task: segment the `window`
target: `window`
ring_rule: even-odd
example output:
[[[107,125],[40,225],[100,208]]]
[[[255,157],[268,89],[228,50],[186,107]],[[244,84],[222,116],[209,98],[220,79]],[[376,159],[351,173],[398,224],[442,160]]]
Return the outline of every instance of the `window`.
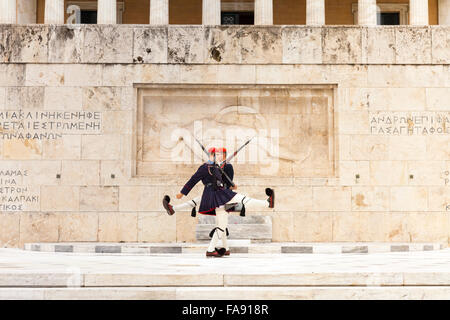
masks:
[[[254,25],[254,2],[222,2],[221,7],[221,25]]]
[[[254,13],[252,12],[222,12],[221,15],[221,24],[224,25],[253,25],[254,23]]]
[[[409,24],[408,9],[409,11],[409,4],[405,3],[377,3],[377,25],[405,25]],[[354,18],[354,24],[357,25],[358,23],[358,3],[352,3],[352,11]]]
[[[83,24],[96,24],[97,22],[97,11],[95,10],[81,10],[81,19],[80,23]]]
[[[377,24],[380,25],[400,25],[400,13],[398,12],[380,12],[378,13],[377,14]]]

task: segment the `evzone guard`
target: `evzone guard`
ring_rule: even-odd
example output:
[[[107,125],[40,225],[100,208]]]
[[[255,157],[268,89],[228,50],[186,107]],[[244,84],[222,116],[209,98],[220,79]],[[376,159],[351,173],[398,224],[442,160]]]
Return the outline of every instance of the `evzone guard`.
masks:
[[[202,196],[178,205],[172,206],[170,203],[170,198],[167,194],[163,200],[163,205],[168,214],[172,215],[177,211],[181,211],[192,210],[192,215],[195,216],[195,208],[200,201],[199,213],[207,215],[212,215],[216,216],[216,226],[210,233],[211,240],[206,253],[206,257],[220,257],[231,254],[227,243],[228,227],[228,212],[241,212],[241,216],[245,216],[245,207],[266,207],[273,208],[275,197],[274,190],[270,188],[264,189],[269,199],[263,200],[254,199],[242,194],[234,192],[238,187],[232,181],[234,175],[233,166],[228,161],[250,142],[250,140],[243,146],[236,151],[226,160],[226,148],[210,148],[208,151],[200,144],[202,148],[209,156],[209,160],[201,165],[195,173],[176,196],[177,200],[188,195],[191,189],[201,180],[204,185]],[[217,248],[216,245],[221,238],[223,247]],[[219,164],[215,163],[217,159]]]

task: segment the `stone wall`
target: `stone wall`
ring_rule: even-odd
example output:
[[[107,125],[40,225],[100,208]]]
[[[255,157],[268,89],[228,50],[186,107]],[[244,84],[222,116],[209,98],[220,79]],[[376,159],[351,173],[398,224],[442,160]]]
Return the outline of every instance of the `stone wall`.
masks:
[[[216,84],[333,86],[335,93],[334,110],[335,172],[325,177],[286,176],[272,177],[235,175],[241,192],[260,198],[267,184],[278,190],[276,209],[248,212],[272,216],[274,241],[393,241],[406,242],[433,241],[448,242],[450,205],[450,28],[441,26],[423,27],[327,27],[281,26],[259,27],[216,27],[184,26],[152,27],[139,25],[66,27],[49,25],[18,26],[2,25],[0,29],[0,55],[1,187],[0,242],[3,246],[18,247],[28,242],[51,241],[146,241],[151,242],[194,241],[196,220],[184,212],[171,217],[161,210],[161,196],[177,192],[191,174],[136,176],[137,154],[138,95],[141,87],[150,84]],[[202,191],[198,185],[192,194]]]

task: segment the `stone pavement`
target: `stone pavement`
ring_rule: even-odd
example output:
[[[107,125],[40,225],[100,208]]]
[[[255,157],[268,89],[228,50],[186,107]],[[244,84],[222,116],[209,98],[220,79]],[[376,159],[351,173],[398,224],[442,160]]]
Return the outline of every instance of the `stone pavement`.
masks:
[[[347,254],[233,254],[229,257],[206,259],[202,253],[180,254],[149,254],[145,255],[126,253],[115,254],[31,252],[18,249],[0,249],[0,299],[277,299],[450,299],[450,248],[436,251],[408,252],[395,252],[364,254],[351,253]]]
[[[228,240],[231,252],[236,253],[243,253],[256,254],[254,253],[278,254],[282,253],[289,254],[304,254],[319,253],[323,254],[360,253],[398,252],[415,251],[426,251],[439,250],[447,247],[447,245],[442,243],[398,243],[368,242],[354,243],[344,242],[320,243],[272,242],[266,243],[256,242],[252,240]],[[45,252],[64,252],[87,253],[122,253],[145,254],[157,253],[166,254],[204,253],[208,247],[209,241],[201,243],[140,243],[86,242],[43,243],[27,243],[23,246],[25,250]]]

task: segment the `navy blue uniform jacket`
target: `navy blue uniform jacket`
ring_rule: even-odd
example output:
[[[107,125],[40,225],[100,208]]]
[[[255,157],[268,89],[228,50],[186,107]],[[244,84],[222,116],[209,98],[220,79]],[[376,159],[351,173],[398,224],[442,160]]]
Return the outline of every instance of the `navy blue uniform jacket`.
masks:
[[[187,195],[194,186],[201,180],[205,186],[203,192],[199,209],[200,214],[215,215],[215,208],[223,205],[231,200],[236,194],[235,192],[229,189],[230,186],[228,181],[216,167],[212,164],[204,163],[199,167],[197,171],[184,186],[181,191],[182,194]],[[234,172],[231,164],[225,164],[224,171],[233,181]],[[215,191],[213,184],[213,173],[224,185],[224,187],[219,187]]]

